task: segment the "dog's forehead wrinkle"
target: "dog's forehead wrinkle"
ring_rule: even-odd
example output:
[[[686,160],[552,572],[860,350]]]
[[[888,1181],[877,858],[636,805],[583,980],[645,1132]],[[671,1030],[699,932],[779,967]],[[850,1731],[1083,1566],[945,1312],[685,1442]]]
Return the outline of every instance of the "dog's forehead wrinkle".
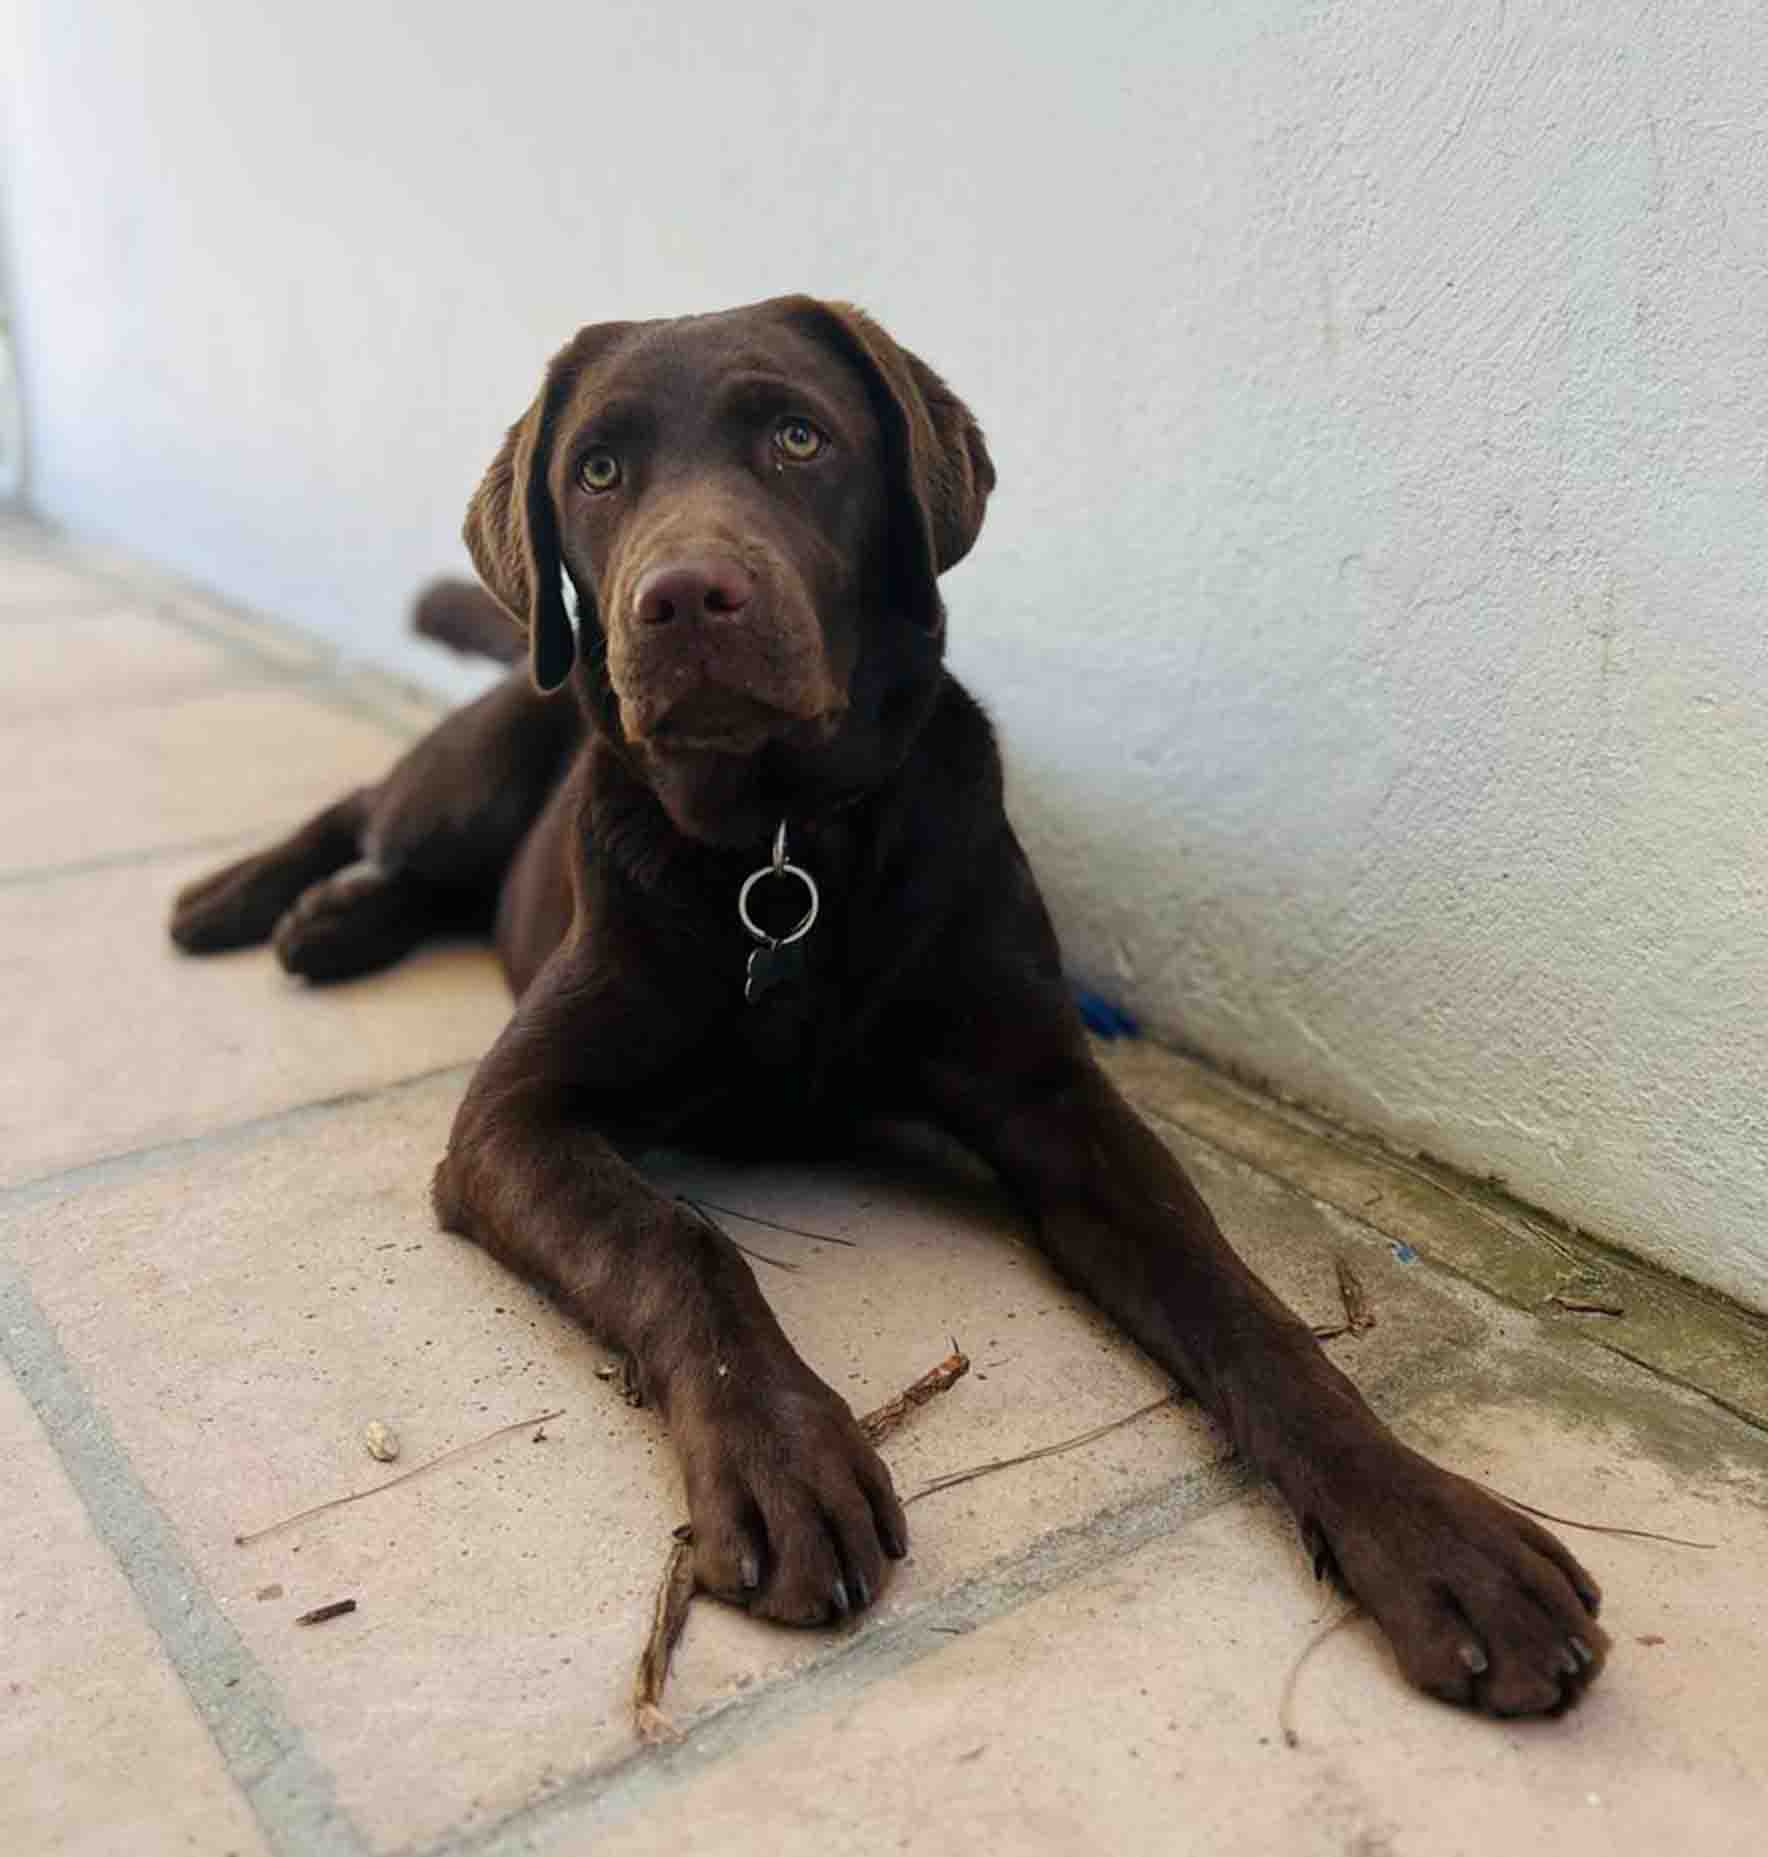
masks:
[[[626,439],[646,435],[654,422],[650,402],[644,397],[625,393],[603,394],[591,392],[586,403],[577,410],[576,433],[578,438],[591,435],[610,440]]]
[[[702,415],[726,392],[769,385],[821,399],[810,409],[844,422],[861,442],[876,439],[876,421],[869,393],[850,362],[796,326],[750,309],[640,325],[585,372],[574,409],[579,426],[600,416],[599,408],[617,402],[641,403],[648,418],[671,412]]]

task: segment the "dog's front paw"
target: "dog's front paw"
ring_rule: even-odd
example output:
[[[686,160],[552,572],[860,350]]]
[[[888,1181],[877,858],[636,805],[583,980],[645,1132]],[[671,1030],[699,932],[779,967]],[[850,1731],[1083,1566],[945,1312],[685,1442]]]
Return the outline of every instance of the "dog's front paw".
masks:
[[[671,1418],[686,1480],[698,1581],[703,1588],[763,1616],[799,1626],[825,1624],[867,1607],[883,1588],[887,1562],[907,1553],[906,1521],[888,1470],[840,1398],[808,1374],[781,1387],[733,1386],[723,1378]]]
[[[1303,1529],[1319,1569],[1330,1568],[1384,1629],[1406,1678],[1432,1695],[1504,1716],[1560,1712],[1575,1703],[1602,1668],[1609,1640],[1594,1621],[1601,1601],[1598,1586],[1567,1549],[1543,1528],[1478,1487],[1395,1444],[1357,1476],[1355,1491],[1329,1505],[1333,1513],[1306,1518]]]

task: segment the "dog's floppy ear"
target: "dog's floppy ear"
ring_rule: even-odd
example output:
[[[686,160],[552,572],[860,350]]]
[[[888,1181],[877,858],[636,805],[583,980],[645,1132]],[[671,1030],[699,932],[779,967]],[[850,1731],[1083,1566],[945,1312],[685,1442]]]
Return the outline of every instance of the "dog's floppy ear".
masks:
[[[917,549],[924,557],[929,596],[932,580],[965,557],[978,537],[996,474],[980,427],[971,412],[932,369],[897,342],[862,310],[848,304],[803,298],[792,304],[798,315],[818,328],[867,374],[883,425],[892,469],[910,505]],[[932,623],[937,623],[937,597],[930,597]]]
[[[584,368],[632,325],[600,324],[586,327],[553,357],[537,397],[510,429],[468,507],[462,534],[477,570],[488,591],[529,637],[532,680],[541,692],[554,691],[568,679],[576,654],[575,636],[565,601],[556,515],[548,479],[557,418]]]

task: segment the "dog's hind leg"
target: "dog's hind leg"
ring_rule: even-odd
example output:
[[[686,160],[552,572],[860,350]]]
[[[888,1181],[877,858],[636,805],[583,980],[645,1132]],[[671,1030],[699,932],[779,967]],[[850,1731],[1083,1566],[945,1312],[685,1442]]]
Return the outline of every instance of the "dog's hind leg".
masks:
[[[454,712],[406,752],[382,781],[338,801],[280,844],[185,888],[175,903],[170,927],[173,941],[191,953],[206,953],[271,940],[286,969],[314,980],[340,979],[391,963],[429,934],[490,928],[506,873],[581,739],[583,723],[574,703],[538,696],[524,671],[513,674],[476,701]]]
[[[281,918],[307,889],[359,858],[362,827],[373,789],[362,789],[328,807],[277,845],[188,884],[176,898],[170,923],[171,938],[189,953],[209,953],[258,944],[269,938]]]
[[[317,982],[341,980],[392,964],[429,935],[450,927],[483,926],[482,912],[478,917],[463,898],[363,859],[307,888],[274,927],[273,946],[280,963],[290,973]]]

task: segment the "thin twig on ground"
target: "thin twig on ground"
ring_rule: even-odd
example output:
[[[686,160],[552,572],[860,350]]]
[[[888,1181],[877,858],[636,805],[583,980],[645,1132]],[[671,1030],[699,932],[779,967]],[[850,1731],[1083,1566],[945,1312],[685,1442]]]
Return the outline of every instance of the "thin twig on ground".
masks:
[[[802,1268],[799,1264],[772,1256],[749,1247],[734,1238],[713,1218],[703,1204],[684,1195],[677,1195],[678,1202],[686,1206],[701,1222],[726,1239],[744,1255],[790,1273],[796,1273]]]
[[[694,1571],[691,1527],[684,1525],[675,1531],[654,1600],[651,1626],[637,1665],[634,1686],[634,1727],[639,1740],[649,1746],[678,1739],[680,1732],[661,1706],[669,1676],[672,1654],[679,1640],[698,1589]],[[957,1383],[969,1371],[970,1362],[954,1339],[951,1354],[901,1392],[857,1421],[868,1440],[875,1444],[894,1432],[919,1408]]]
[[[855,1240],[835,1235],[807,1229],[686,1195],[678,1195],[684,1202],[696,1207],[784,1233],[849,1248],[860,1248]]]
[[[318,1515],[365,1499],[425,1473],[448,1461],[507,1434],[546,1423],[563,1415],[563,1409],[556,1409],[498,1427],[476,1438],[444,1451],[369,1488],[328,1500],[260,1528],[234,1535],[236,1545],[249,1545],[271,1534]]]
[[[777,1258],[748,1246],[731,1236],[730,1241],[743,1255],[790,1273],[798,1273],[803,1267],[794,1262]]]
[[[1581,1521],[1549,1512],[1486,1486],[1500,1500],[1510,1506],[1537,1518],[1562,1526],[1605,1535],[1642,1539],[1703,1551],[1716,1551],[1719,1544],[1682,1538],[1651,1530]]]
[[[1016,1455],[936,1476],[904,1500],[905,1507],[935,1493],[979,1478],[1066,1452],[1093,1442],[1174,1403],[1174,1395],[1168,1394],[1135,1410],[1078,1435]]]
[[[1318,1649],[1339,1631],[1365,1615],[1362,1607],[1354,1601],[1348,1609],[1321,1629],[1300,1652],[1286,1678],[1281,1695],[1279,1709],[1279,1724],[1285,1744],[1293,1749],[1300,1746],[1300,1738],[1294,1724],[1294,1703],[1298,1681],[1304,1667]]]

